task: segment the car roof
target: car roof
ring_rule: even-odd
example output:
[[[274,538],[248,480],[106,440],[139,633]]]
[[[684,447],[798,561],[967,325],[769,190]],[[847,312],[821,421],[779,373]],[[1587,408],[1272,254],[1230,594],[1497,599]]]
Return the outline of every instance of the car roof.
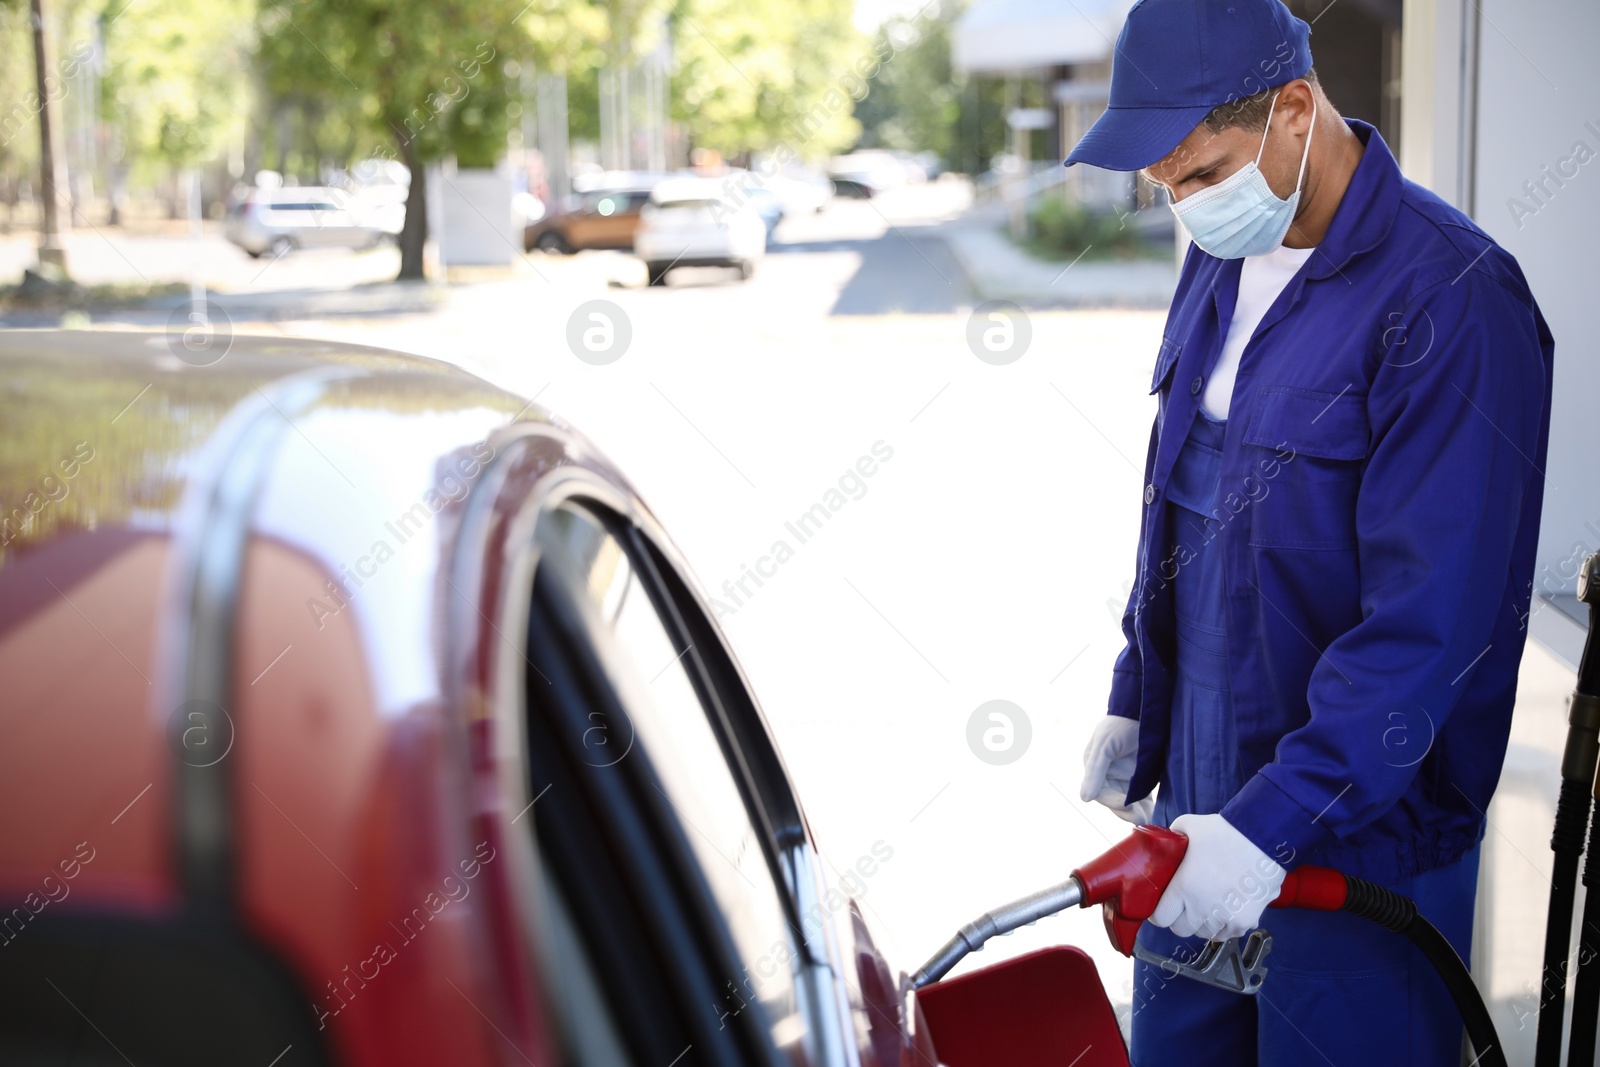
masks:
[[[0,406],[0,502],[20,501],[39,493],[38,481],[81,439],[100,455],[91,465],[115,505],[79,491],[45,509],[0,547],[0,571],[16,549],[39,547],[59,533],[128,523],[150,530],[172,525],[195,461],[231,414],[302,379],[378,379],[391,384],[368,387],[404,405],[415,391],[468,385],[508,415],[525,407],[525,399],[496,389],[458,367],[434,359],[352,344],[281,337],[235,335],[220,318],[210,336],[192,332],[185,301],[176,304],[168,331],[11,329],[0,332],[0,379],[7,383]],[[541,419],[578,433],[542,407],[528,406],[521,420]]]
[[[663,181],[652,190],[651,199],[658,203],[691,200],[719,200],[731,202],[726,178],[712,178],[693,176],[682,176]]]
[[[259,202],[267,204],[286,203],[310,200],[326,200],[341,202],[348,199],[350,194],[345,190],[322,186],[297,186],[266,189],[252,189],[252,196]]]
[[[645,171],[605,171],[574,176],[572,180],[573,191],[582,194],[631,190],[647,191],[657,183],[672,176],[670,173]]]

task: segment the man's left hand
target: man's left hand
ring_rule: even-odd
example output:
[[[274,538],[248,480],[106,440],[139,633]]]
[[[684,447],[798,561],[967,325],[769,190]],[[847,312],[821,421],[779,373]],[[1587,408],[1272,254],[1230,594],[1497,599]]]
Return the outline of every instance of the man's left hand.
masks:
[[[1178,816],[1170,828],[1189,837],[1186,854],[1148,921],[1184,937],[1197,935],[1216,942],[1243,935],[1256,927],[1267,904],[1276,897],[1288,872],[1218,814]]]

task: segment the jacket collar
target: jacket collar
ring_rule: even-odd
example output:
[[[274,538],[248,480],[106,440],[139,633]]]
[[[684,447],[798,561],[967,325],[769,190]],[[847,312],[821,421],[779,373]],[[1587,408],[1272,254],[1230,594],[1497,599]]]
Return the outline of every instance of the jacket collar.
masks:
[[[1389,233],[1398,212],[1403,185],[1400,169],[1388,147],[1374,126],[1362,120],[1346,117],[1344,121],[1364,144],[1365,149],[1323,240],[1307,265],[1306,278],[1324,278],[1341,271],[1351,259],[1377,246]]]

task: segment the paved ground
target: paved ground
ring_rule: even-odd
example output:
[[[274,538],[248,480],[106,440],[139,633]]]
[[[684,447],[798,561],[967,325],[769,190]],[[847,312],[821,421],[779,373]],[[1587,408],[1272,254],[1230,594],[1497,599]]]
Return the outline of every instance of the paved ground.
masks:
[[[389,346],[458,362],[563,413],[629,472],[677,540],[706,588],[731,607],[723,621],[764,702],[824,848],[841,871],[881,840],[894,851],[862,898],[892,959],[910,970],[961,924],[995,904],[1058,880],[1124,828],[1075,799],[1081,748],[1103,702],[1118,635],[1113,615],[1131,568],[1142,454],[1152,406],[1145,390],[1162,319],[1156,313],[1057,313],[973,320],[973,285],[935,228],[962,205],[950,190],[927,189],[883,202],[839,202],[818,216],[785,223],[778,243],[749,283],[715,270],[679,270],[666,288],[646,288],[641,263],[625,255],[530,256],[512,272],[480,272],[446,286],[388,284],[393,254],[296,253],[275,264],[250,260],[214,239],[196,257],[236,330],[325,337]],[[784,523],[815,505],[874,446],[893,455],[869,478],[843,484],[849,503],[761,587],[726,593],[786,532]],[[1010,765],[989,765],[968,746],[969,723],[979,705],[999,698],[1019,706],[1032,733]],[[184,264],[169,240],[79,234],[108,277],[134,266],[153,276]],[[1097,917],[1084,912],[1007,939],[989,958],[1063,939],[1086,944],[1106,963],[1115,993],[1127,970],[1112,959]],[[569,324],[596,309],[629,341],[615,363],[587,363],[569,343]],[[99,317],[101,327],[165,324],[168,308]]]
[[[1133,557],[1142,459],[1154,406],[1146,390],[1163,318],[1161,311],[973,312],[981,294],[944,237],[961,198],[933,188],[872,204],[846,202],[789,224],[751,282],[714,270],[677,271],[666,288],[645,288],[641,263],[618,253],[526,258],[514,270],[463,275],[449,285],[392,285],[393,252],[295,254],[278,263],[250,260],[213,237],[194,249],[175,239],[80,234],[80,274],[178,276],[197,263],[236,329],[379,344],[454,361],[562,413],[627,470],[675,538],[707,591],[729,605],[722,621],[763,701],[824,849],[840,871],[882,842],[894,851],[861,897],[892,960],[910,970],[962,923],[997,904],[1051,883],[1122,835],[1125,824],[1076,800],[1082,747],[1104,704]],[[1535,657],[1530,693],[1486,855],[1498,966],[1492,986],[1503,1031],[1516,1031],[1514,1005],[1537,970],[1537,933],[1516,901],[1541,897],[1549,785],[1542,778],[1569,678]],[[984,953],[986,961],[1064,940],[1084,945],[1098,961],[1114,1000],[1128,1002],[1130,967],[1109,950],[1097,914],[1076,911],[1019,933]],[[785,524],[838,487],[848,502],[760,586],[736,584],[786,533]],[[981,705],[998,699],[1020,708],[1010,763],[988,763],[968,741]],[[614,361],[601,364],[574,339],[596,325],[611,331]],[[104,317],[105,328],[165,324],[168,308]],[[846,476],[873,448],[891,454],[869,479]],[[0,240],[0,273],[32,253]]]

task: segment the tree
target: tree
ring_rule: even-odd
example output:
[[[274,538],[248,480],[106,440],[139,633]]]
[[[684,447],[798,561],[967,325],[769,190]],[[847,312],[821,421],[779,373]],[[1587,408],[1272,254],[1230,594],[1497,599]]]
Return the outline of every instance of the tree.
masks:
[[[66,273],[67,256],[64,238],[66,227],[60,217],[66,204],[66,171],[62,138],[51,84],[55,76],[51,68],[54,56],[49,41],[49,27],[44,10],[44,0],[31,0],[32,31],[38,105],[37,113],[40,138],[41,199],[43,206],[41,233],[38,256],[41,265],[51,265]]]
[[[0,0],[0,101],[5,102],[0,107],[0,176],[5,184],[5,196],[8,206],[14,204],[18,185],[37,166],[39,142],[34,123],[33,97],[37,94],[32,47],[30,6],[17,0]]]
[[[0,0],[0,30],[6,31],[0,85],[9,90],[4,99],[13,102],[0,118],[0,161],[28,166],[36,162],[42,215],[38,256],[40,264],[52,266],[65,273],[67,269],[66,233],[70,230],[70,209],[60,116],[56,106],[82,59],[81,55],[60,56],[53,39],[62,21],[52,16],[44,0]],[[25,134],[30,123],[38,133],[30,145]]]
[[[423,251],[426,238],[426,165],[451,152],[477,165],[491,164],[504,148],[510,121],[505,107],[512,94],[504,72],[506,60],[516,56],[526,39],[515,24],[522,4],[508,0],[265,0],[261,9],[259,58],[267,91],[313,99],[360,125],[368,136],[385,138],[411,175],[400,242],[402,280],[424,277]]]
[[[911,16],[890,19],[878,30],[877,49],[891,53],[855,112],[862,126],[861,146],[934,152],[953,168],[975,173],[986,168],[988,159],[1005,148],[1004,87],[998,78],[970,78],[953,70],[950,51],[950,25],[960,10],[948,0],[933,0]]]
[[[253,0],[140,0],[131,12],[120,4],[103,23],[107,64],[102,89],[106,120],[117,128],[129,167],[147,179],[213,161],[242,134],[249,103],[248,58],[251,49]]]
[[[673,17],[678,68],[675,83],[675,112],[687,125],[695,145],[714,148],[726,156],[785,148],[792,157],[816,158],[853,144],[860,131],[851,111],[883,61],[852,23],[852,0],[684,0]]]

